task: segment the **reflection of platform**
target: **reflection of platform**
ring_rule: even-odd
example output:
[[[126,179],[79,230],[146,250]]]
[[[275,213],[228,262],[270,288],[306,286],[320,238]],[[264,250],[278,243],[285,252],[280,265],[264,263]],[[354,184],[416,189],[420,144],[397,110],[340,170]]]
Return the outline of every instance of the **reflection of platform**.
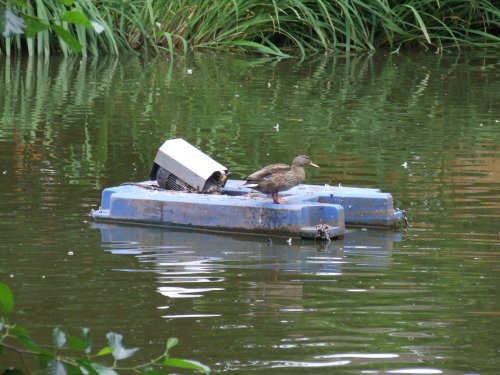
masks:
[[[228,231],[283,234],[294,236],[315,237],[317,225],[325,225],[330,237],[338,237],[344,234],[346,224],[389,227],[397,225],[403,218],[401,212],[393,210],[392,196],[377,189],[350,188],[310,185],[300,185],[282,194],[289,203],[285,205],[277,205],[261,194],[249,195],[250,190],[242,187],[243,181],[228,180],[221,195],[192,194],[181,192],[155,189],[152,181],[104,189],[102,195],[101,209],[91,211],[91,216],[97,221],[111,221],[132,222],[144,224],[186,226]]]
[[[112,267],[114,271],[125,272],[133,279],[135,271],[141,274],[145,272],[153,274],[153,287],[162,298],[156,308],[164,319],[192,319],[196,321],[203,319],[214,319],[227,313],[229,307],[217,308],[217,300],[235,304],[235,308],[254,316],[260,314],[264,316],[293,314],[307,309],[303,302],[305,293],[312,293],[318,283],[326,282],[332,296],[344,275],[375,275],[390,266],[393,242],[399,235],[392,230],[349,230],[341,240],[329,242],[293,239],[290,245],[286,237],[272,237],[232,234],[219,234],[200,230],[98,223],[92,223],[93,227],[101,231],[103,250],[117,256],[133,257],[137,260],[125,268]],[[231,319],[226,317],[224,326],[231,328]]]
[[[128,254],[137,256],[140,262],[148,264],[148,268],[163,275],[175,273],[186,275],[203,271],[203,274],[212,274],[215,278],[221,271],[235,268],[252,269],[270,269],[296,273],[339,274],[343,266],[378,269],[385,268],[390,261],[393,241],[398,239],[399,234],[391,230],[370,229],[366,230],[349,230],[341,240],[328,243],[321,241],[314,242],[297,239],[289,244],[286,238],[281,237],[265,238],[246,235],[208,233],[204,231],[125,225],[94,223],[93,227],[101,231],[103,247],[114,254]]]

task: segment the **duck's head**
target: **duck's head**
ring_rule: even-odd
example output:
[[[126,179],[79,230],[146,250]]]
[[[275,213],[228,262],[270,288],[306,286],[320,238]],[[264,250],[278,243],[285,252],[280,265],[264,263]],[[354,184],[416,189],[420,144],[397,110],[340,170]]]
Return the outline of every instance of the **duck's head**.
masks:
[[[314,167],[319,168],[319,166],[311,161],[309,157],[305,155],[299,155],[293,160],[292,165],[295,166],[303,167],[304,166],[310,166]]]

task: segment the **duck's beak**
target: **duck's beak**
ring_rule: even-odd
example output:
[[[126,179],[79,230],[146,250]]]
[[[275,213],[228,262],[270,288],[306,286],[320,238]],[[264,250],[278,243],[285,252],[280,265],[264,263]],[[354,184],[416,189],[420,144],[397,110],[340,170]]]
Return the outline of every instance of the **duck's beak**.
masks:
[[[319,166],[311,161],[310,160],[310,164],[309,165],[313,167],[319,168]]]

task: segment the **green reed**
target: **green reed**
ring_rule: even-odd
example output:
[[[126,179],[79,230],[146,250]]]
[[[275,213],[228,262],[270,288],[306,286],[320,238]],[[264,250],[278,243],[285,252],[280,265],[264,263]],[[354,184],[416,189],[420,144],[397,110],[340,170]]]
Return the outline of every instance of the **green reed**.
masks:
[[[45,22],[58,25],[79,41],[83,55],[105,53],[116,54],[126,51],[166,51],[171,56],[177,51],[185,52],[195,49],[210,49],[241,50],[276,56],[305,55],[320,51],[340,52],[369,51],[385,48],[396,50],[402,47],[418,47],[440,51],[453,48],[472,47],[500,47],[500,10],[489,0],[406,0],[402,1],[390,0],[274,0],[270,1],[244,0],[219,1],[209,0],[106,0],[99,1],[74,0],[69,8],[62,0],[33,0],[33,7],[18,9],[22,13],[37,17]],[[1,49],[7,52],[27,49],[30,54],[48,54],[55,50],[70,55],[75,49],[68,48],[67,41],[49,30],[45,30],[26,40],[4,38],[0,39]],[[60,21],[61,15],[72,7],[80,8],[89,19],[105,25],[105,32],[98,34],[83,26]]]

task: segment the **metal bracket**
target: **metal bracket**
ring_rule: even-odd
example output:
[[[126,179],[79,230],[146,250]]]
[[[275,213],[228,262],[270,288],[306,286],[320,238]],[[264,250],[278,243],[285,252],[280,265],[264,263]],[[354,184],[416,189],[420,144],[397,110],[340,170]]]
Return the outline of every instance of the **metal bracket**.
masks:
[[[330,229],[331,227],[327,224],[320,224],[316,225],[316,234],[315,239],[317,239],[324,240],[329,242],[331,241],[330,236]]]

